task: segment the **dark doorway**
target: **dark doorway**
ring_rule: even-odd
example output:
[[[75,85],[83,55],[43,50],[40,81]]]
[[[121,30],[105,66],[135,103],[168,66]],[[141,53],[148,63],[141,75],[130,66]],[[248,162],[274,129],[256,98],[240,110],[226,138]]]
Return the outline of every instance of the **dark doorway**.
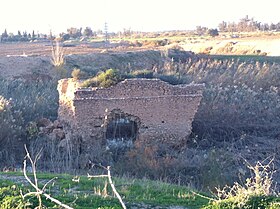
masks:
[[[108,149],[116,154],[119,154],[133,147],[134,142],[136,139],[138,131],[138,125],[135,119],[137,117],[134,117],[130,115],[122,113],[119,111],[115,112],[112,112],[109,118],[109,121],[106,128],[106,133],[105,133],[107,144],[107,149]]]

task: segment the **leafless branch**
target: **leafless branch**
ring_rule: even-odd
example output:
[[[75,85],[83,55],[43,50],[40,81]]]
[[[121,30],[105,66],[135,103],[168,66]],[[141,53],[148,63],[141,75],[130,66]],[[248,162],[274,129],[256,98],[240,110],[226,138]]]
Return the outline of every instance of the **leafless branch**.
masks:
[[[126,206],[123,201],[120,195],[117,191],[114,185],[111,177],[110,166],[105,167],[100,165],[99,166],[99,167],[104,168],[106,171],[107,169],[107,175],[93,175],[87,174],[87,175],[89,179],[94,178],[104,178],[102,177],[108,178],[110,185],[112,189],[112,190],[118,199],[120,203],[123,208],[124,209],[126,209]]]
[[[60,206],[67,209],[73,209],[73,208],[69,206],[50,196],[51,195],[44,192],[44,191],[47,185],[55,179],[55,178],[52,179],[46,183],[43,187],[43,189],[40,189],[38,186],[38,181],[36,171],[36,160],[40,159],[39,158],[39,155],[36,155],[36,157],[34,161],[32,159],[30,155],[26,146],[25,144],[25,147],[26,155],[23,164],[24,165],[23,170],[24,176],[26,179],[30,184],[36,191],[37,192],[30,192],[21,196],[24,198],[27,196],[34,195],[38,198],[39,204],[38,208],[40,209],[44,208],[42,206],[42,200],[41,195],[42,195],[51,201]],[[27,160],[29,160],[31,164],[32,168],[33,175],[34,179],[34,182],[29,178],[26,172],[26,168]]]
[[[50,180],[43,186],[42,191],[46,191],[45,190],[48,185],[49,184],[53,181],[57,179],[57,177],[55,177]]]
[[[87,174],[87,176],[89,179],[93,178],[97,178],[108,177],[108,175],[93,175]]]

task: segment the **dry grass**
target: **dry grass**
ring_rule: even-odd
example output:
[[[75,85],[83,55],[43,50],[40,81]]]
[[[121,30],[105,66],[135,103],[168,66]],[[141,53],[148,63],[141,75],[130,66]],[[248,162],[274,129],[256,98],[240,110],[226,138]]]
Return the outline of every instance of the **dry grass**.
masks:
[[[257,197],[263,197],[262,198],[271,196],[275,198],[276,194],[273,188],[274,183],[272,179],[272,176],[274,172],[273,165],[273,159],[267,164],[265,165],[261,162],[257,162],[255,166],[250,165],[247,161],[247,166],[250,170],[252,174],[252,177],[246,179],[246,181],[244,185],[235,182],[232,187],[227,186],[222,189],[217,189],[217,197],[219,199],[213,202],[214,209],[218,205],[225,207],[225,203],[228,207],[230,204],[234,208],[247,208],[248,204],[252,204],[256,206],[261,203],[257,203],[258,198],[255,202],[251,200]]]
[[[52,56],[51,60],[52,64],[56,67],[60,67],[64,65],[65,63],[64,54],[64,50],[62,46],[60,45],[59,41],[56,41],[54,46],[53,41],[52,44]]]

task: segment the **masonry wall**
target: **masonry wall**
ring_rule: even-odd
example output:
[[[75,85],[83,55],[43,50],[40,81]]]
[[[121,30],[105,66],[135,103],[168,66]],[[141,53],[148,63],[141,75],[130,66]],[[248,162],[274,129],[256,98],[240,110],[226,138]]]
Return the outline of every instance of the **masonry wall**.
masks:
[[[192,122],[202,97],[203,85],[181,85],[173,86],[156,79],[129,79],[109,88],[82,89],[76,88],[77,86],[73,84],[73,80],[69,80],[68,87],[71,93],[74,89],[74,96],[67,91],[64,91],[64,94],[60,93],[60,98],[59,119],[68,123],[70,127],[80,133],[81,136],[91,141],[92,146],[96,145],[100,146],[106,145],[106,140],[105,135],[106,127],[112,111],[119,110],[124,114],[128,116],[132,116],[138,119],[139,130],[135,141],[135,145],[145,145],[159,143],[174,147],[180,147],[184,145],[191,131]],[[65,85],[66,80],[60,82]]]
[[[68,126],[73,127],[76,122],[75,121],[75,110],[74,103],[75,93],[79,87],[79,82],[74,79],[60,79],[58,83],[57,89],[59,93],[59,100],[58,119],[65,125],[63,126]]]

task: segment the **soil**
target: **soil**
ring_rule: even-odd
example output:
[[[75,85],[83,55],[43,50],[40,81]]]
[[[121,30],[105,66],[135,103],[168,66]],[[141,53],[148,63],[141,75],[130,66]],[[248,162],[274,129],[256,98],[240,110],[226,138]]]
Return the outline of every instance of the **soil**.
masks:
[[[201,53],[214,55],[218,54],[227,55],[257,55],[280,56],[280,40],[279,35],[270,35],[232,38],[221,35],[216,38],[199,37],[191,38],[186,37],[185,40],[175,44],[169,44],[165,46],[143,45],[136,45],[129,41],[117,42],[113,42],[109,44],[102,42],[64,42],[63,47],[66,60],[66,69],[71,71],[74,67],[90,69],[107,69],[112,67],[119,68],[133,67],[137,68],[144,67],[144,69],[153,69],[159,62],[161,54],[154,55],[149,52],[154,50],[159,51],[178,46],[182,47],[185,51],[191,51],[195,53]],[[49,74],[53,67],[51,61],[51,55],[52,45],[49,41],[41,42],[11,43],[0,43],[0,77],[9,78],[17,76],[29,75],[35,73]]]
[[[144,47],[133,47],[126,43],[122,44],[113,44],[105,45],[94,43],[82,43],[78,44],[64,44],[65,66],[63,67],[71,72],[75,67],[88,71],[112,68],[124,68],[133,66],[141,68],[152,69],[161,56],[160,52],[153,52]],[[22,77],[30,76],[35,73],[38,74],[51,74],[54,68],[51,62],[51,51],[52,47],[49,42],[40,42],[36,43],[0,43],[0,77],[7,78]],[[152,47],[149,49],[158,49]]]
[[[14,57],[46,56],[51,57],[52,44],[48,41],[43,42],[30,42],[4,43],[0,43],[0,57],[11,57],[16,56]],[[81,42],[79,43],[64,43],[63,46],[65,55],[81,54],[85,54],[101,52],[108,50],[112,52],[137,51],[146,50],[148,47],[134,47],[126,43],[114,44],[115,43],[105,45],[104,43],[86,43]]]
[[[279,35],[265,35],[263,36],[241,37],[234,38],[230,37],[226,37],[220,36],[216,38],[199,38],[195,40],[186,40],[186,42],[179,45],[187,51],[192,51],[196,53],[204,53],[214,55],[259,55],[276,56],[280,56],[280,40]]]

